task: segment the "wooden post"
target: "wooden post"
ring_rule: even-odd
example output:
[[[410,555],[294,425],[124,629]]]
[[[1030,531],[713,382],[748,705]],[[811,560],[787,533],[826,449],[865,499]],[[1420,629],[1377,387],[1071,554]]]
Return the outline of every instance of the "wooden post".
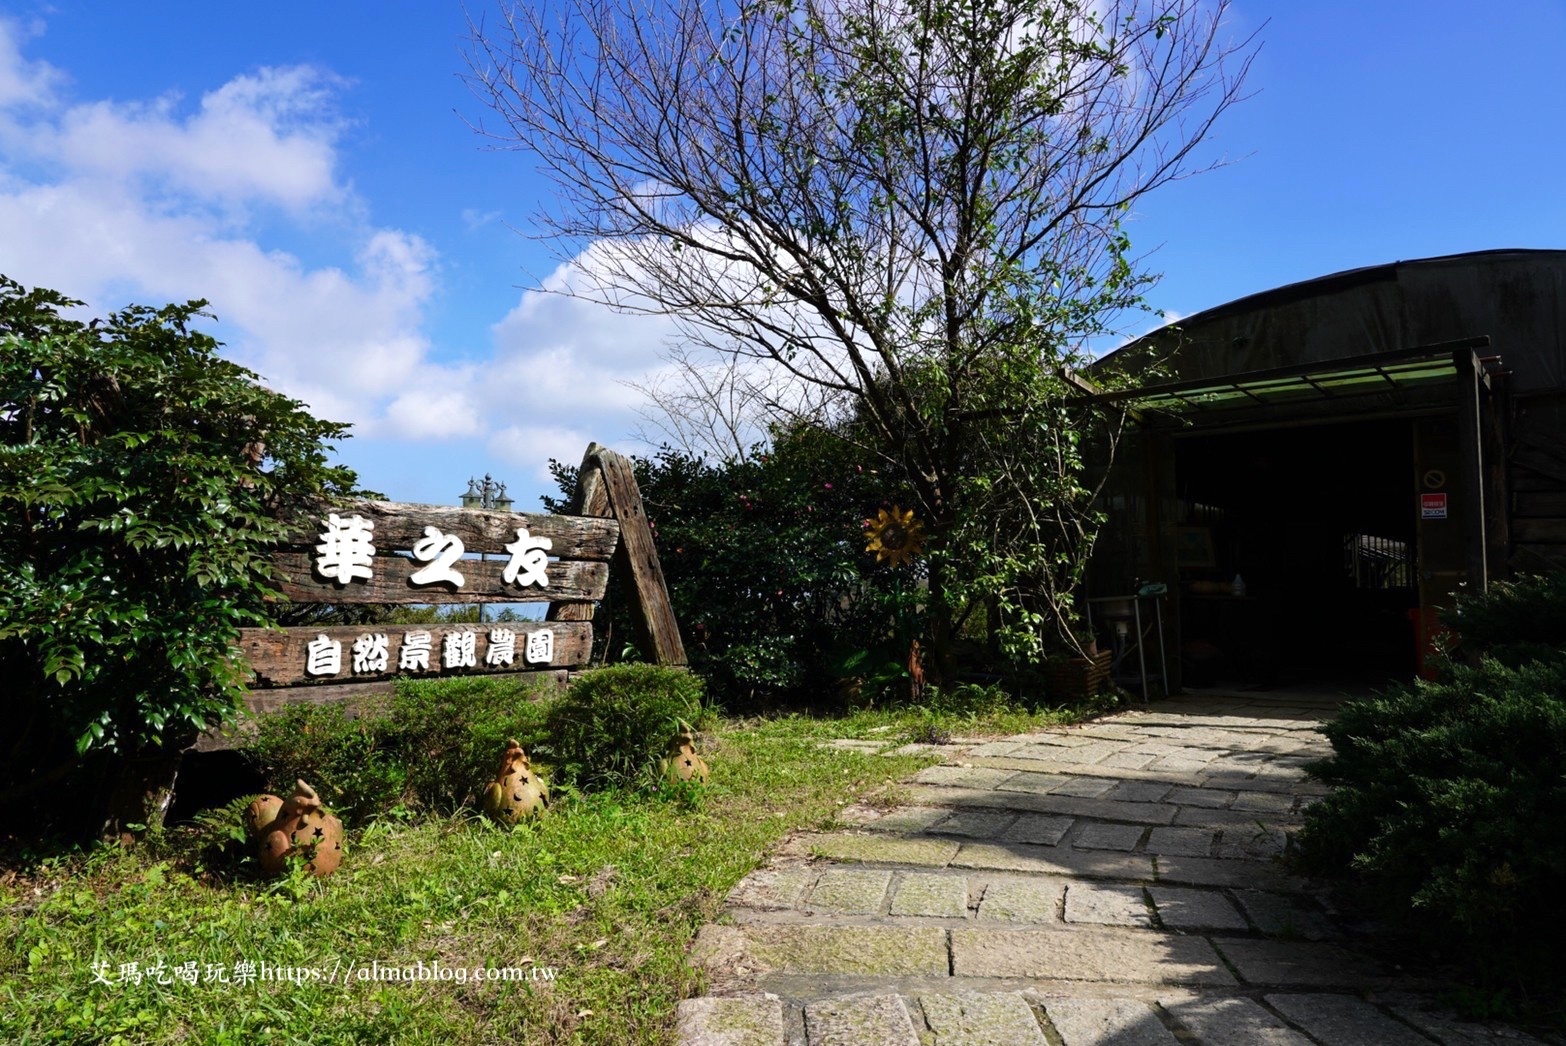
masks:
[[[573,499],[573,511],[584,516],[612,516],[620,526],[620,540],[613,557],[613,568],[625,583],[633,609],[633,620],[643,651],[658,664],[684,666],[687,660],[649,523],[630,460],[596,443],[589,445],[578,475],[578,487]],[[569,620],[591,608],[577,609],[567,605],[550,608],[550,620]]]

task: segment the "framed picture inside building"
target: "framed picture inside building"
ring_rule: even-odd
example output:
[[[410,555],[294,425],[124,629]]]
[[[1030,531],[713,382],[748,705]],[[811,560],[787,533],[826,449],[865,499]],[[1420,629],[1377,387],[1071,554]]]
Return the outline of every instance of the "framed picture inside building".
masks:
[[[1176,537],[1176,557],[1177,565],[1182,568],[1203,568],[1210,569],[1217,566],[1211,528],[1205,527],[1178,527]]]

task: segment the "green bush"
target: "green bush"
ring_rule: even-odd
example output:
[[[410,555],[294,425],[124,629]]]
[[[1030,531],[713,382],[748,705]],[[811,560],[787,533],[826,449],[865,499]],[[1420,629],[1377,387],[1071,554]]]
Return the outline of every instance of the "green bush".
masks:
[[[1301,842],[1303,868],[1316,874],[1347,875],[1354,894],[1381,916],[1461,960],[1489,987],[1526,990],[1560,983],[1561,969],[1541,928],[1566,924],[1566,772],[1566,658],[1559,647],[1537,645],[1566,615],[1566,587],[1557,579],[1528,579],[1462,602],[1455,621],[1476,623],[1485,643],[1465,634],[1463,643],[1516,652],[1511,636],[1486,626],[1515,619],[1520,637],[1542,656],[1507,663],[1494,657],[1448,664],[1439,680],[1394,688],[1382,697],[1346,704],[1326,730],[1335,754],[1309,769],[1336,789],[1309,811]],[[1517,606],[1534,608],[1516,617]]]
[[[852,675],[870,680],[885,666],[897,680],[921,625],[915,606],[923,560],[896,568],[880,566],[864,551],[863,520],[896,501],[909,504],[906,492],[884,474],[856,463],[863,454],[831,431],[803,425],[775,433],[771,449],[758,447],[744,460],[715,464],[666,448],[651,458],[633,458],[634,470],[657,540],[660,559],[692,668],[705,679],[711,701],[731,710],[820,703],[822,694],[836,694],[838,679]],[[611,627],[598,634],[610,644],[599,652],[613,661],[633,634],[628,614],[611,600]],[[575,490],[576,470],[556,463],[551,465],[562,492]],[[544,499],[550,510],[565,511],[564,500]],[[855,658],[873,667],[848,665]]]
[[[572,682],[566,694],[551,704],[544,725],[548,740],[546,751],[560,779],[579,788],[630,787],[649,782],[682,722],[696,723],[702,715],[703,684],[699,677],[682,669],[644,664],[622,664],[587,672]]]
[[[218,342],[197,330],[204,302],[127,309],[86,323],[61,314],[81,304],[47,289],[28,290],[0,275],[0,676],[5,682],[7,714],[0,718],[0,792],[9,808],[35,808],[38,801],[16,802],[25,792],[37,795],[76,765],[79,755],[101,749],[133,761],[178,750],[178,742],[233,712],[248,672],[235,647],[239,627],[269,623],[270,545],[287,530],[287,516],[312,498],[353,493],[353,472],[327,463],[328,442],[344,436],[346,427],[312,418],[300,403],[263,388],[255,374],[220,357]],[[123,821],[145,819],[157,810],[135,809],[140,789],[119,788],[114,816]]]
[[[304,778],[350,824],[397,811],[414,809],[445,813],[477,806],[485,786],[492,780],[508,738],[517,738],[531,755],[540,744],[547,705],[536,686],[496,677],[400,681],[394,699],[353,719],[342,705],[296,705],[264,718],[248,753],[266,775],[269,789],[282,796],[290,793],[295,779]]]

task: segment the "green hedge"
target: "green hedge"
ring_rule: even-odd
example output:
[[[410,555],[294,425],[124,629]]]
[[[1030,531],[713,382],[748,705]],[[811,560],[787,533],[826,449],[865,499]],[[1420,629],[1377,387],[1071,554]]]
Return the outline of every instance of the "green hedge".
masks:
[[[442,813],[477,807],[483,789],[494,777],[508,738],[516,737],[531,754],[542,740],[547,691],[500,676],[399,682],[395,697],[384,707],[352,720],[342,705],[294,706],[264,718],[248,754],[264,770],[270,791],[287,795],[301,776],[350,824],[400,810],[424,810]]]
[[[561,781],[585,789],[608,787],[632,787],[649,782],[682,723],[696,723],[703,714],[703,684],[699,677],[683,669],[634,663],[612,666],[585,673],[573,681],[566,694],[551,704],[543,727],[548,740],[543,750]]]
[[[1382,697],[1347,704],[1325,729],[1335,754],[1310,769],[1335,790],[1309,811],[1302,839],[1302,866],[1312,873],[1345,876],[1355,895],[1376,913],[1467,968],[1475,982],[1528,999],[1559,998],[1563,967],[1556,956],[1559,927],[1566,924],[1566,653],[1560,634],[1566,618],[1566,585],[1558,575],[1498,585],[1490,593],[1464,600],[1450,620],[1460,628],[1469,659],[1447,664],[1438,680],[1394,688]]]

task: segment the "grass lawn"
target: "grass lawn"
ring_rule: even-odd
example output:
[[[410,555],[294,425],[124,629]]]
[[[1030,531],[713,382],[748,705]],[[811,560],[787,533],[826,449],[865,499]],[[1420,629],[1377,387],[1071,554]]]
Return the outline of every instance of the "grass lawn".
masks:
[[[0,882],[0,1042],[407,1043],[651,1043],[671,1039],[675,1005],[703,988],[684,956],[696,928],[716,915],[728,890],[791,831],[825,826],[842,804],[867,797],[932,760],[821,749],[824,738],[859,737],[893,742],[943,727],[969,736],[1030,730],[1063,717],[1004,713],[946,722],[906,712],[869,712],[831,721],[798,717],[720,724],[704,743],[713,781],[694,804],[668,797],[596,794],[563,803],[538,822],[507,832],[475,819],[374,823],[354,833],[341,871],[322,883],[297,876],[272,882],[208,873],[171,829],[169,840],[128,851],[108,847],[11,870]],[[464,971],[471,979],[402,983],[361,979],[370,965]],[[475,982],[473,967],[516,968],[524,980]]]

